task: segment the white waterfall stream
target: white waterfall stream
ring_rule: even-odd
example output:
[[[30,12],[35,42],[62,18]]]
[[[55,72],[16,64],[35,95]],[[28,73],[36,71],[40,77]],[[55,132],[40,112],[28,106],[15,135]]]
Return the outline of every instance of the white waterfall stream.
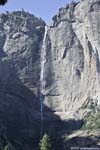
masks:
[[[42,136],[43,128],[43,118],[44,120],[43,112],[43,108],[44,94],[45,87],[46,83],[45,76],[45,70],[46,56],[46,44],[47,30],[47,26],[45,26],[45,31],[42,45],[41,50],[41,61],[40,59],[41,63],[41,67],[40,78],[40,105],[41,119],[41,125],[40,138]]]

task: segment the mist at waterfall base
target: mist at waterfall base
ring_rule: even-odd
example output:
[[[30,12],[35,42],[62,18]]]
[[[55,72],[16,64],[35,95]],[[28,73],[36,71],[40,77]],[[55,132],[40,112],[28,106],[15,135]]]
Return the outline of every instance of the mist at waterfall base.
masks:
[[[53,16],[53,15],[57,13],[58,9],[62,6],[63,6],[67,3],[70,3],[72,0],[42,0],[44,1],[40,0],[31,0],[27,1],[23,0],[19,1],[21,0],[8,0],[8,2],[5,6],[1,7],[3,6],[0,7],[0,12],[13,11],[22,10],[22,8],[26,11],[27,11],[33,14],[38,17],[40,17],[48,24],[50,23]],[[75,1],[80,1],[78,0],[74,0]]]

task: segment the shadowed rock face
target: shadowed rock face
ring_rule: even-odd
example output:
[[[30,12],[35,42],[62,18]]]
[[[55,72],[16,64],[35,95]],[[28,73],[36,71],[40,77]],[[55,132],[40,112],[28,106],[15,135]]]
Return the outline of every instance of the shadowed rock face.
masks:
[[[81,131],[77,131],[73,133],[68,136],[66,136],[66,140],[65,149],[67,148],[70,149],[70,147],[99,147],[100,145],[100,138],[99,133],[100,135],[100,130],[94,130],[92,131],[88,130],[84,131],[80,130]]]
[[[29,139],[33,136],[36,137],[39,133],[40,126],[38,122],[39,121],[38,116],[36,119],[35,115],[37,110],[39,111],[39,106],[37,102],[37,99],[29,89],[22,84],[16,73],[16,71],[14,67],[10,64],[7,61],[7,63],[0,60],[0,103],[0,146],[2,150],[2,146],[8,141],[10,142],[15,146],[19,140],[21,144],[23,142],[26,137],[26,139],[30,138]],[[19,145],[20,147],[20,144],[17,145]],[[35,132],[34,130],[35,128]]]
[[[34,95],[34,90],[31,90],[27,88],[27,87],[30,83],[30,88],[36,88],[36,83],[34,87],[32,81],[35,75],[33,74],[31,77],[32,71],[35,69],[32,67],[33,62],[37,64],[37,58],[39,54],[38,52],[36,56],[36,51],[39,51],[39,47],[41,42],[41,38],[44,31],[44,23],[41,19],[41,21],[33,16],[23,12],[15,12],[11,14],[4,14],[0,15],[0,135],[1,139],[4,139],[3,142],[6,140],[8,141],[15,142],[19,140],[21,142],[23,138],[31,138],[33,135],[36,139],[37,134],[39,134],[39,130],[40,126],[38,122],[40,117],[35,118],[36,111],[40,112],[39,111],[39,107],[40,107],[36,97]],[[37,73],[38,71],[38,65],[36,69]],[[33,59],[33,53],[35,57]],[[30,77],[29,76],[27,80],[28,73]],[[2,145],[0,141],[0,146]],[[35,81],[37,83],[35,78],[34,82]],[[26,82],[27,82],[27,86],[26,87]],[[38,112],[37,115],[38,117]]]
[[[39,102],[36,97],[38,93],[38,89],[37,88],[39,84],[39,78],[40,66],[39,68],[40,60],[39,53],[43,36],[44,32],[44,28],[45,24],[42,20],[37,18],[30,14],[23,11],[19,11],[11,13],[7,12],[7,14],[1,14],[0,17],[0,99],[1,103],[0,104],[5,103],[8,101],[10,102],[21,103],[24,105],[24,102],[27,108],[28,106],[35,111],[35,110],[39,110]],[[3,104],[6,105],[8,104]]]
[[[2,146],[8,141],[17,149],[28,149],[28,150],[33,148],[33,142],[36,147],[38,142],[39,144],[41,127],[42,121],[41,123],[40,106],[39,94],[40,86],[40,55],[41,47],[43,39],[44,34],[45,24],[42,20],[37,18],[30,14],[23,11],[19,11],[11,13],[7,12],[7,14],[1,14],[0,17],[0,147],[2,150]],[[44,113],[44,117],[45,117],[43,125],[43,132],[48,132],[49,136],[50,135],[54,134],[55,130],[53,125],[60,121],[59,118],[55,115],[53,113],[48,107],[44,106],[44,110],[49,113]],[[26,147],[28,143],[28,148]]]

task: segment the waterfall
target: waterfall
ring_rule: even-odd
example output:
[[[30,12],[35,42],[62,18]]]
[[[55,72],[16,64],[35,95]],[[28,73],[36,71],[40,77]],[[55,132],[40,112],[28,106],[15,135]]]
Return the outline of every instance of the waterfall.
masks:
[[[40,106],[41,118],[41,129],[40,138],[42,136],[43,128],[43,121],[44,117],[43,114],[43,108],[44,94],[45,87],[46,83],[45,76],[45,70],[46,56],[46,44],[47,30],[47,26],[45,26],[45,31],[42,45],[41,50],[41,61],[40,59],[41,63],[41,67],[40,78],[40,104],[41,108]]]
[[[40,91],[42,95],[44,92],[44,91],[46,83],[45,78],[45,73],[44,75],[45,71],[46,55],[46,42],[47,30],[47,26],[45,26],[45,31],[44,35],[43,42],[41,50],[41,67],[40,80],[40,90],[42,91]]]

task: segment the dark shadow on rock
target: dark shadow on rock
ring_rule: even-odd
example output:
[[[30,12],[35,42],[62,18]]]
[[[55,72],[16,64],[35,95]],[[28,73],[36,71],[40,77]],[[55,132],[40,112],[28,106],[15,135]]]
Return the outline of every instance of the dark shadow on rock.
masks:
[[[83,120],[77,120],[71,119],[67,121],[62,121],[62,128],[64,133],[66,134],[70,134],[74,131],[78,130],[83,126],[84,122]]]
[[[1,50],[0,48],[0,58],[3,58],[7,56],[7,55],[2,48]]]
[[[7,142],[9,143],[18,150],[28,150],[32,149],[37,146],[40,140],[41,124],[41,120],[40,103],[38,99],[34,95],[31,90],[30,90],[21,82],[13,65],[7,62],[0,60],[0,138],[2,138],[4,143],[0,143],[0,145],[4,146]],[[51,138],[52,136],[52,141],[57,135],[57,130],[59,130],[59,125],[61,122],[58,116],[54,115],[52,111],[48,108],[45,105],[44,107],[47,111],[48,109],[48,113],[44,113],[44,120],[42,120],[43,124],[42,135],[47,132]]]
[[[7,142],[9,143],[18,150],[29,150],[39,146],[38,145],[38,144],[40,140],[44,133],[46,133],[50,136],[52,143],[52,144],[55,149],[55,150],[59,150],[63,149],[62,140],[61,136],[63,135],[63,131],[69,134],[72,132],[70,131],[76,130],[80,128],[82,124],[81,120],[76,121],[74,120],[70,120],[66,122],[60,120],[59,116],[55,115],[54,112],[44,105],[43,112],[43,120],[41,120],[41,114],[40,110],[41,110],[40,102],[39,98],[36,97],[33,92],[22,83],[17,74],[17,72],[13,64],[5,60],[2,60],[2,57],[7,57],[3,54],[0,58],[0,138],[4,140],[0,140],[4,142],[2,143],[3,147]]]
[[[80,136],[82,137],[77,137],[77,136],[70,139],[67,140],[65,144],[65,150],[66,148],[69,149],[72,147],[100,147],[100,145],[96,144],[98,143],[99,140],[100,142],[100,136],[98,137],[93,137],[95,138],[91,137],[87,136],[88,137],[82,136],[84,137]]]
[[[35,116],[37,107],[38,107],[36,102],[37,100],[36,98],[29,89],[24,86],[18,78],[16,74],[16,72],[13,67],[7,64],[9,63],[1,62],[0,60],[0,136],[4,138],[6,140],[12,143],[14,144],[12,145],[19,145],[21,144],[17,144],[22,142],[24,137],[28,138],[33,135],[34,137],[37,131],[34,132],[34,128],[36,131],[37,124]]]

